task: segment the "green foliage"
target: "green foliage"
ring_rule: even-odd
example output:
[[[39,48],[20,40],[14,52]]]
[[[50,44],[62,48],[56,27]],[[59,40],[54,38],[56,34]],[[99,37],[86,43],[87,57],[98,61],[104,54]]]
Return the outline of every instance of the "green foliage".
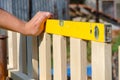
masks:
[[[120,36],[119,35],[116,39],[115,37],[112,47],[112,53],[118,52],[118,46],[120,46]]]
[[[115,54],[113,53],[118,52],[118,48],[120,45],[120,36],[116,37],[118,38],[113,39],[112,46],[112,54]],[[88,62],[91,62],[91,42],[88,42],[87,47],[87,56]],[[119,35],[120,35],[120,34],[119,33]]]
[[[86,0],[70,0],[70,3],[77,3],[84,4]]]
[[[90,40],[87,44],[87,58],[88,62],[91,62],[91,44]]]

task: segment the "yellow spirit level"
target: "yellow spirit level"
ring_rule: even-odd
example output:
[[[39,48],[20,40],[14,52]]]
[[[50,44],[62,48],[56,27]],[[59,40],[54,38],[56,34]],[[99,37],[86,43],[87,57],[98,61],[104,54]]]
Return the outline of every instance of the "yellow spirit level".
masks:
[[[47,19],[45,32],[52,34],[56,34],[66,36],[77,38],[83,39],[86,40],[91,40],[101,42],[111,42],[112,38],[111,37],[112,27],[109,25],[105,25],[101,23],[84,22],[80,22],[70,21],[57,20],[49,19],[48,21]]]

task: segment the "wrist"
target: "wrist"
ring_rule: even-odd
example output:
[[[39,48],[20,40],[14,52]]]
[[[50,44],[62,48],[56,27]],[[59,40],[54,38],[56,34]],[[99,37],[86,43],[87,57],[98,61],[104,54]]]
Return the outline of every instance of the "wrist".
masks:
[[[22,34],[25,35],[27,35],[27,32],[25,27],[26,23],[26,22],[23,21],[21,27],[22,28],[18,31]]]

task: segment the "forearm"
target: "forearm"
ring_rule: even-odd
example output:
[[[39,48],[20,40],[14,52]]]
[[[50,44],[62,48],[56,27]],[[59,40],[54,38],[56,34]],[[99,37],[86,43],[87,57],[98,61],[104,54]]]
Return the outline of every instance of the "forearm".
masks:
[[[17,32],[24,33],[24,29],[25,23],[14,16],[7,12],[1,9],[0,10],[0,27],[6,29],[11,30]]]
[[[11,14],[1,9],[0,10],[0,27],[6,29],[21,33],[25,35],[37,36],[37,35],[41,34],[41,32],[45,29],[45,25],[44,25],[47,19],[51,17],[51,13],[47,12],[37,12],[37,13],[30,21],[26,23],[21,20],[17,18]]]

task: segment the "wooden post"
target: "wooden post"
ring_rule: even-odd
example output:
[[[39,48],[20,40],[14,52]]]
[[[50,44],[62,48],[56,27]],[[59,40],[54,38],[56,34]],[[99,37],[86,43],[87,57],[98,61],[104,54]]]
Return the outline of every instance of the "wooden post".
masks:
[[[46,33],[44,33],[43,39],[41,35],[40,40],[39,53],[39,71],[40,77],[39,75],[39,80],[51,80],[51,46],[50,48],[51,44],[50,46],[51,42],[50,35]]]
[[[8,31],[8,37],[9,35],[8,42],[8,56],[9,56],[8,60],[9,58],[8,63],[9,63],[8,68],[11,69],[17,69],[18,66],[17,63],[18,62],[17,57],[18,54],[15,53],[17,53],[17,49],[14,49],[14,47],[17,48],[16,34],[15,32]]]
[[[6,80],[8,74],[7,67],[7,37],[3,35],[0,35],[0,80]]]
[[[67,61],[66,57],[67,59],[66,54],[67,54],[66,51],[66,38],[62,36],[57,35],[53,35],[53,57],[54,61],[53,59],[54,63],[53,61],[54,65],[54,80],[67,80],[67,76],[66,74],[67,72],[66,73],[67,66]]]
[[[71,74],[71,80],[87,80],[86,70],[87,60],[87,45],[85,41],[79,39],[71,38],[70,39],[70,60]]]
[[[112,80],[112,72],[111,69],[112,71],[111,57],[111,44],[105,43],[96,42],[92,41],[92,80]]]

